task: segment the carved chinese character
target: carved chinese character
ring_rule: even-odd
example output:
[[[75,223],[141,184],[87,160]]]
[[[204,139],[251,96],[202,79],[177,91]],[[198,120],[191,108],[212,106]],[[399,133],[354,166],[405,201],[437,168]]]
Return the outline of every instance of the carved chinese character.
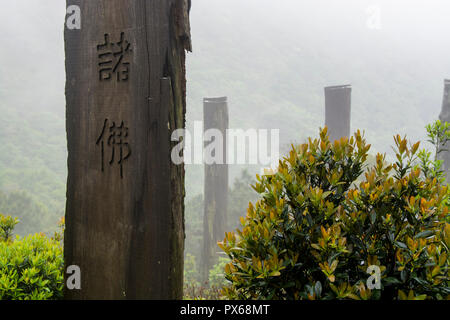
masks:
[[[115,76],[117,81],[127,81],[129,76],[129,66],[130,64],[127,60],[127,56],[132,52],[131,43],[126,40],[124,32],[121,32],[119,42],[111,42],[110,35],[105,33],[104,38],[104,43],[97,46],[98,57],[99,77],[100,81],[110,80]]]
[[[131,149],[127,140],[128,138],[128,126],[127,128],[122,120],[120,126],[116,126],[116,122],[109,124],[109,120],[105,119],[103,127],[101,133],[96,142],[97,145],[101,145],[101,168],[104,173],[105,163],[105,149],[108,148],[110,156],[108,162],[111,167],[115,164],[119,165],[120,169],[120,175],[123,179],[123,165],[126,160],[131,156]]]

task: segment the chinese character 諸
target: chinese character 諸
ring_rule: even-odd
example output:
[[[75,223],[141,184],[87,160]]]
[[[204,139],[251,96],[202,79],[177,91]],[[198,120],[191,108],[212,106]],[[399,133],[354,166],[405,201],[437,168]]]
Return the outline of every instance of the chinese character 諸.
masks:
[[[108,34],[104,34],[104,43],[97,46],[98,55],[99,77],[100,81],[111,80],[115,74],[118,82],[128,80],[130,63],[127,61],[126,57],[132,52],[131,43],[126,40],[124,32],[121,32],[119,42],[111,42],[110,35]]]
[[[130,157],[131,153],[131,149],[127,140],[128,138],[128,126],[127,128],[122,120],[121,124],[118,127],[114,121],[109,126],[109,120],[105,119],[103,127],[101,133],[96,142],[97,145],[101,145],[101,164],[102,172],[104,172],[105,152],[106,147],[110,150],[109,165],[112,166],[116,163],[120,166],[120,175],[123,179],[123,165],[126,160]]]

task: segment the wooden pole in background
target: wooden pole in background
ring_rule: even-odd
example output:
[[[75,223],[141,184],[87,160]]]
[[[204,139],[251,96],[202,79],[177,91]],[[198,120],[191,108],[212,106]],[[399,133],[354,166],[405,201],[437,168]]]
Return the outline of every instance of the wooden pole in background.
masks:
[[[204,98],[204,130],[213,129],[217,129],[221,132],[223,139],[223,164],[217,164],[205,165],[204,203],[203,242],[201,272],[202,281],[208,281],[209,271],[217,261],[217,253],[219,250],[217,246],[217,241],[222,241],[225,235],[227,216],[228,184],[228,166],[226,163],[227,156],[226,149],[227,143],[226,134],[229,124],[227,98],[223,97],[220,98]]]
[[[66,121],[68,145],[68,173],[65,242],[65,265],[78,265],[81,270],[81,290],[65,290],[66,299],[182,299],[183,279],[184,220],[184,166],[174,166],[170,157],[173,144],[170,138],[173,130],[185,127],[186,94],[185,73],[185,50],[191,50],[187,0],[67,0],[67,6],[75,5],[81,8],[81,29],[65,30],[66,71]]]
[[[450,122],[450,80],[444,80],[444,93],[442,107],[441,112],[439,118],[442,122]],[[441,169],[443,170],[446,175],[447,183],[450,183],[450,151],[445,151],[438,155],[438,159],[443,161]],[[448,150],[449,148],[448,142],[444,149]]]
[[[338,140],[342,137],[349,137],[351,128],[351,85],[342,85],[340,86],[335,86],[325,87],[325,124],[328,128],[328,132],[330,137],[330,141]]]

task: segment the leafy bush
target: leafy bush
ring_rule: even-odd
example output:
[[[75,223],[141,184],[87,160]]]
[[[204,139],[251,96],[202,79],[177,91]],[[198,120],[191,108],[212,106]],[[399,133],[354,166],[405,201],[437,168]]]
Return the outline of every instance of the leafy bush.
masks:
[[[209,272],[209,284],[213,287],[222,287],[227,284],[225,283],[227,282],[224,276],[224,269],[225,265],[229,263],[230,259],[226,257],[219,257],[218,261]]]
[[[203,237],[203,210],[204,204],[203,195],[199,195],[186,202],[185,211],[186,218],[185,265],[185,283],[198,282],[202,281],[198,267],[201,260],[201,253]],[[242,210],[250,201],[257,200],[257,193],[249,187],[254,181],[254,177],[244,169],[233,183],[233,187],[229,189],[228,204],[228,210],[226,219],[227,226],[226,230],[233,230],[239,226],[239,218],[244,215]],[[219,273],[223,275],[223,267]]]
[[[423,174],[426,177],[436,177],[441,183],[445,183],[447,174],[444,165],[444,161],[441,159],[444,152],[449,152],[447,145],[450,140],[450,124],[446,122],[442,123],[439,119],[433,123],[426,126],[428,141],[433,145],[435,149],[434,157],[432,160],[432,153],[425,150],[421,151],[418,156],[421,162],[422,169],[424,167]]]
[[[14,228],[19,222],[18,218],[13,218],[9,216],[4,216],[4,215],[0,213],[0,241],[4,241],[7,242],[11,241],[12,236]]]
[[[449,216],[447,202],[449,193],[446,186],[441,185],[436,177],[425,177],[417,161],[419,143],[408,146],[406,138],[395,137],[397,162],[393,164],[387,164],[383,155],[377,154],[375,165],[366,170],[364,178],[357,186],[354,181],[364,172],[369,147],[359,131],[352,137],[330,143],[326,128],[320,131],[320,139],[316,139],[292,149],[288,156],[281,161],[276,175],[258,177],[254,188],[261,196],[254,206],[251,202],[246,217],[241,219],[242,229],[226,234],[226,238],[219,245],[232,260],[225,268],[226,277],[232,284],[223,290],[229,299],[241,299],[438,299],[448,298],[450,293],[448,271],[449,262],[448,249],[450,245],[450,225],[444,221]],[[381,274],[380,287],[368,286],[373,266],[377,266]]]
[[[59,299],[63,298],[63,269],[64,265],[63,256],[63,249],[59,239],[49,238],[42,234],[36,234],[21,238],[17,237],[14,241],[0,241],[0,300],[36,300]],[[6,217],[0,216],[0,229],[5,228],[5,220],[7,227],[8,223],[15,220],[10,217]]]
[[[448,152],[449,150],[445,148],[447,144],[450,140],[450,123],[446,122],[442,122],[441,120],[436,120],[435,122],[426,126],[427,135],[429,139],[428,141],[433,144],[436,150],[435,156],[435,160],[437,160],[440,154],[444,152]]]
[[[183,300],[220,300],[224,299],[222,292],[221,287],[213,286],[209,286],[211,285],[207,284],[202,285],[197,282],[185,282],[184,287]]]
[[[195,256],[189,253],[188,252],[185,256],[184,263],[184,282],[187,283],[193,283],[197,282],[198,274],[198,270]]]
[[[196,261],[195,256],[187,253],[185,258],[184,271],[184,300],[219,300],[224,298],[221,292],[221,288],[225,283],[223,272],[224,264],[230,260],[223,257],[219,258],[219,262],[210,270],[209,276],[209,280],[201,284],[198,280],[198,270],[196,266]]]

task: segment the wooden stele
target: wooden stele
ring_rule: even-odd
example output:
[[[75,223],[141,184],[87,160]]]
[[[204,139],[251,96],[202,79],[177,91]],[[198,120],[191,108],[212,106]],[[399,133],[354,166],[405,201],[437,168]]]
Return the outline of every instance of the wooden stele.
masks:
[[[335,86],[325,87],[325,124],[328,128],[328,132],[330,137],[330,141],[341,139],[341,137],[350,137],[351,111],[351,85],[342,85],[340,86]]]
[[[228,165],[226,164],[227,154],[226,149],[227,143],[226,134],[229,124],[227,98],[221,97],[219,98],[205,98],[203,111],[204,113],[204,130],[217,129],[221,132],[223,139],[223,164],[205,164],[204,204],[203,239],[203,244],[201,264],[201,275],[203,281],[207,281],[210,269],[217,260],[217,255],[218,249],[217,242],[224,239],[226,229],[227,213],[228,189]]]
[[[439,118],[442,122],[450,122],[450,80],[444,80],[444,94],[443,98],[442,109]],[[446,175],[447,183],[450,183],[450,153],[449,151],[444,151],[439,154],[438,158],[443,161],[442,168]],[[447,150],[450,149],[449,143],[444,147]]]
[[[187,1],[183,0],[93,0],[85,1],[67,0],[67,6],[78,5],[81,9],[81,30],[65,30],[66,71],[66,121],[68,145],[68,173],[64,249],[66,268],[72,264],[81,268],[81,290],[64,289],[66,299],[182,299],[184,235],[184,167],[171,163],[171,131],[185,126],[185,50],[190,50],[190,38]]]

